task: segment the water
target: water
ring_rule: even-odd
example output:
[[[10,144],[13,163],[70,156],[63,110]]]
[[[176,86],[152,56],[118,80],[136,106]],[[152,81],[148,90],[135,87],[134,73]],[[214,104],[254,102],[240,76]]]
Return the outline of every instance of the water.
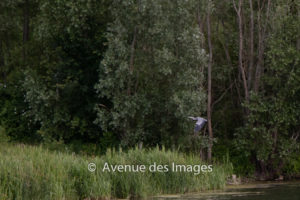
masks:
[[[182,195],[169,195],[156,197],[153,199],[160,200],[300,200],[300,182],[291,182],[289,183],[261,183],[249,185],[235,186],[228,187],[227,189],[220,191],[207,192],[201,193],[197,193]]]

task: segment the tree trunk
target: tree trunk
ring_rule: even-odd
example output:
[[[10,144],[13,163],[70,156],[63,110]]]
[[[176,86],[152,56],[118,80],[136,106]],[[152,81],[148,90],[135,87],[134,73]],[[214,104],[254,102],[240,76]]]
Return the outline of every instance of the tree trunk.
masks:
[[[201,15],[199,10],[198,9],[197,16],[197,20],[199,29],[201,34],[204,33],[205,16],[202,16],[202,19],[200,15]],[[204,40],[201,40],[201,46],[203,49],[205,45],[204,44]]]
[[[254,90],[257,94],[258,93],[260,81],[261,73],[263,51],[262,47],[263,47],[262,29],[261,24],[261,8],[260,1],[258,1],[258,11],[257,16],[258,34],[258,60],[257,62],[255,75]]]
[[[29,39],[29,22],[30,24],[29,19],[29,0],[25,0],[23,9],[23,58],[25,62],[26,56],[26,50],[25,45],[26,43]]]
[[[4,58],[2,46],[2,41],[0,41],[0,66],[1,80],[0,81],[6,82],[5,81],[5,75],[3,67],[4,67]]]
[[[141,140],[138,144],[138,149],[141,150],[142,150],[143,146],[143,142]]]
[[[258,60],[256,68],[255,76],[254,89],[255,92],[258,93],[260,86],[260,80],[262,76],[264,69],[264,59],[263,59],[265,47],[264,44],[266,32],[267,24],[269,16],[269,13],[271,1],[269,0],[268,0],[267,4],[266,19],[265,24],[262,26],[261,16],[264,5],[260,5],[260,1],[258,1],[258,12],[257,16],[258,32]]]
[[[297,43],[296,46],[297,44],[296,48],[299,52],[300,50],[300,35],[299,34],[297,41]],[[297,13],[299,19],[300,17],[300,9],[297,9]]]
[[[134,67],[134,54],[136,42],[137,28],[135,25],[133,39],[131,45],[130,59],[129,68],[129,77],[127,91],[127,95],[130,95],[131,93],[131,77],[133,73]]]
[[[239,4],[237,8],[234,0],[233,0],[233,4],[236,11],[238,17],[239,35],[239,70],[241,74],[242,78],[243,86],[244,90],[244,94],[246,103],[250,102],[249,101],[249,95],[248,88],[247,84],[246,75],[243,64],[243,39],[244,41],[243,34],[243,28],[242,11],[243,0],[239,0]],[[246,109],[246,114],[248,114],[248,109]]]
[[[253,4],[252,0],[249,0],[250,12],[250,49],[249,60],[248,77],[248,90],[251,90],[251,88],[252,82],[251,84],[253,73],[254,55],[254,19]]]
[[[211,33],[210,14],[211,13],[208,13],[207,18],[207,33],[208,45],[209,53],[208,72],[208,93],[207,112],[208,127],[209,137],[209,145],[207,155],[207,159],[210,163],[212,156],[213,136],[212,124],[211,117],[211,110],[212,100],[211,81],[212,62],[213,61],[212,58],[213,54],[212,52]]]

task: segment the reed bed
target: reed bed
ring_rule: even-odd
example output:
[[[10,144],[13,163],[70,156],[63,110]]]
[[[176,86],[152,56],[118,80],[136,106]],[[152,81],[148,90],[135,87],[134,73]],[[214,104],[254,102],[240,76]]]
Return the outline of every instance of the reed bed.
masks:
[[[105,155],[93,156],[86,156],[53,151],[41,146],[36,146],[0,144],[0,199],[12,199],[16,200],[37,199],[41,200],[46,199],[98,199],[121,198],[141,198],[153,195],[164,194],[194,192],[208,190],[220,189],[224,187],[226,183],[226,179],[232,172],[232,166],[226,159],[222,164],[213,163],[213,172],[201,173],[198,175],[188,172],[173,172],[170,170],[167,172],[151,172],[147,170],[144,172],[103,172],[103,167],[106,161],[110,165],[142,165],[149,166],[154,163],[171,166],[173,162],[177,164],[188,165],[192,165],[205,164],[196,156],[158,148],[140,150],[136,148],[124,152],[121,150],[108,150]],[[97,168],[93,173],[88,170],[88,164],[92,162],[96,164]]]

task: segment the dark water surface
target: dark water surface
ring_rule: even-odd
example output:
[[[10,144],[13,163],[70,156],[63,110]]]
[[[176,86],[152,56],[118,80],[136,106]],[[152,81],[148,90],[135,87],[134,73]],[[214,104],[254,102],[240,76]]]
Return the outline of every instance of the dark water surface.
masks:
[[[224,190],[220,191],[216,191],[200,193],[196,193],[183,195],[169,195],[156,197],[153,199],[160,200],[218,200],[300,200],[300,182],[291,182],[287,183],[261,183],[248,185],[234,186],[229,187]]]

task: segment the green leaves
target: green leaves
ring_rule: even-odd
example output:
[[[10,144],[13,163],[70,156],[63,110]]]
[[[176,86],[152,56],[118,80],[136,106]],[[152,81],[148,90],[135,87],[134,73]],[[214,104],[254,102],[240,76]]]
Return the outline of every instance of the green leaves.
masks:
[[[80,139],[97,141],[101,135],[101,129],[94,124],[93,122],[96,117],[94,110],[95,103],[97,98],[94,86],[98,79],[97,74],[97,70],[104,48],[104,34],[109,17],[107,9],[108,2],[96,1],[78,1],[74,2],[57,0],[53,1],[48,1],[44,0],[39,2],[38,7],[41,12],[36,12],[37,16],[32,19],[32,36],[32,41],[29,48],[34,49],[29,55],[31,59],[26,66],[25,80],[22,80],[25,93],[24,97],[29,106],[28,116],[41,126],[38,130],[32,130],[42,134],[43,138],[50,138],[50,140],[63,140],[67,142]]]
[[[121,2],[113,2],[112,6],[114,21],[109,27],[109,33],[107,34],[108,48],[99,68],[99,83],[95,86],[100,98],[107,98],[112,102],[108,109],[101,107],[97,108],[98,117],[96,121],[108,130],[118,133],[125,145],[141,141],[146,141],[151,144],[158,140],[161,136],[168,137],[168,135],[178,136],[192,132],[192,128],[186,128],[188,115],[198,115],[204,111],[205,92],[201,87],[203,80],[202,72],[206,62],[206,55],[204,50],[199,47],[202,36],[196,26],[194,19],[195,10],[191,11],[191,4],[196,5],[195,2],[184,3],[183,1],[166,1],[162,2],[152,1],[142,1],[138,2],[132,1]],[[174,24],[175,20],[180,26]]]
[[[252,93],[250,103],[246,106],[250,111],[245,127],[239,129],[236,135],[237,139],[237,146],[250,155],[255,156],[258,161],[262,161],[271,169],[282,170],[277,163],[286,163],[292,155],[299,151],[299,142],[295,136],[299,133],[300,105],[300,101],[299,79],[300,75],[299,60],[300,54],[295,42],[298,38],[298,28],[294,25],[299,23],[299,18],[293,15],[279,13],[289,8],[288,4],[277,4],[275,9],[277,12],[272,13],[274,16],[274,24],[268,40],[266,41],[267,49],[265,56],[265,66],[263,80],[264,90],[259,94]]]

